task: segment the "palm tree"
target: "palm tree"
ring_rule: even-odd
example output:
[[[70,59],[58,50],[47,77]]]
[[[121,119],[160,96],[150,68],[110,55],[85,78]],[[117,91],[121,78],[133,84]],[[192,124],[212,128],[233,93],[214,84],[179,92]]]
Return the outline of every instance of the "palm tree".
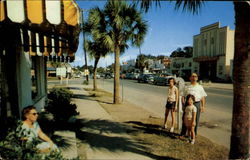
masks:
[[[86,43],[86,47],[88,54],[89,52],[90,57],[92,57],[96,60],[94,60],[93,79],[93,90],[96,91],[97,89],[97,80],[96,82],[97,67],[98,63],[101,57],[105,57],[109,52],[109,50],[103,46],[102,42],[98,41],[93,41],[95,42],[87,40]]]
[[[137,56],[136,63],[136,67],[139,68],[140,72],[143,73],[143,69],[146,67],[147,69],[148,65],[148,62],[145,60],[149,59],[145,56],[147,55],[141,54]]]
[[[233,113],[231,135],[231,141],[230,152],[229,159],[245,159],[249,158],[249,122],[250,88],[250,67],[249,69],[250,63],[250,27],[250,1],[234,1],[235,17],[235,26],[236,24],[235,33],[235,41],[233,73],[234,80],[233,84],[234,88]],[[203,0],[176,0],[176,10],[182,6],[184,10],[188,10],[194,13],[198,13],[200,8],[203,3]],[[155,1],[157,6],[160,2],[159,0],[144,0],[140,2],[142,7],[146,11],[152,6],[152,2]]]
[[[93,89],[94,91],[97,90],[97,80],[96,82],[97,66],[99,61],[101,57],[105,57],[110,51],[103,42],[100,38],[99,33],[105,31],[106,25],[103,23],[105,20],[103,15],[105,14],[97,7],[92,9],[91,9],[89,13],[88,21],[85,25],[84,23],[84,30],[86,34],[87,32],[88,38],[86,41],[86,49],[90,56],[91,57],[92,57],[96,60],[94,61],[93,78]]]
[[[138,47],[142,44],[147,31],[147,26],[146,21],[143,20],[140,12],[136,10],[135,5],[128,5],[126,2],[122,1],[111,0],[107,2],[104,8],[104,13],[102,16],[105,21],[102,21],[104,26],[106,26],[105,30],[96,30],[96,34],[115,55],[114,82],[114,95],[113,102],[116,104],[120,103],[120,78],[119,80],[120,74],[120,56],[130,44]]]

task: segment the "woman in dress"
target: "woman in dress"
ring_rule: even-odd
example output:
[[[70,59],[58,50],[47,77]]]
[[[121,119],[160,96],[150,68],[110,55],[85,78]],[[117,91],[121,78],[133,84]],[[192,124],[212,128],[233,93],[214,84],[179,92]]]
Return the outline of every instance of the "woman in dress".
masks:
[[[58,148],[53,142],[41,129],[37,121],[38,116],[38,112],[37,112],[35,107],[33,106],[28,106],[24,108],[22,112],[22,127],[21,125],[22,140],[29,142],[34,143],[34,140],[38,139],[38,138],[42,140],[42,142],[37,144],[36,147],[37,148],[39,152],[43,152],[58,151]]]

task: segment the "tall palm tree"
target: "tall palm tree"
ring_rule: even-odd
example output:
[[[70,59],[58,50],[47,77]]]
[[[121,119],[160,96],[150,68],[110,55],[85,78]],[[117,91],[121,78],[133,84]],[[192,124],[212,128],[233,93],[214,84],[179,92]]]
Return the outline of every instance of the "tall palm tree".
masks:
[[[94,59],[93,84],[93,90],[97,90],[97,80],[96,82],[97,66],[99,61],[101,57],[105,57],[109,52],[110,54],[110,49],[108,48],[107,47],[100,38],[99,32],[101,32],[105,31],[106,26],[104,22],[105,22],[104,15],[103,11],[102,11],[97,7],[92,9],[89,12],[88,22],[85,24],[84,25],[84,30],[86,34],[87,32],[88,38],[86,41],[86,49],[90,56],[91,58],[92,56],[95,60]]]
[[[97,89],[97,80],[96,82],[97,67],[98,63],[101,57],[105,57],[109,52],[110,51],[106,48],[105,47],[102,43],[103,42],[97,41],[91,41],[87,40],[86,43],[86,49],[88,54],[95,59],[94,61],[93,78],[93,90],[96,91]]]
[[[250,90],[250,54],[250,1],[234,1],[235,17],[235,23],[236,27],[235,30],[235,41],[233,73],[234,80],[233,84],[234,88],[233,113],[231,135],[231,142],[229,159],[245,159],[249,158],[249,122]],[[176,10],[182,6],[184,10],[188,10],[194,13],[198,13],[200,8],[203,3],[203,0],[176,0]],[[144,0],[139,2],[141,2],[141,6],[147,11],[152,5],[153,1],[155,1],[157,6],[161,2],[158,0]]]
[[[142,13],[136,10],[135,5],[130,5],[125,2],[126,1],[109,0],[105,6],[104,9],[103,19],[102,23],[106,26],[105,31],[101,30],[96,30],[96,34],[115,55],[114,82],[114,95],[113,102],[116,104],[120,103],[120,78],[119,80],[120,74],[120,56],[130,44],[138,47],[142,44],[147,31],[147,23],[142,18]]]

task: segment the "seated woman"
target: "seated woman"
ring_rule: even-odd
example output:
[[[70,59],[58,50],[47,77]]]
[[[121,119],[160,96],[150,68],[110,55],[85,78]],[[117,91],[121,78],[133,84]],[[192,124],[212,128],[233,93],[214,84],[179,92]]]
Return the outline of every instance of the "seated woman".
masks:
[[[33,106],[28,106],[24,108],[22,112],[22,118],[23,122],[21,128],[21,132],[23,137],[22,140],[26,140],[28,142],[32,142],[36,139],[39,138],[44,141],[35,146],[37,148],[39,152],[47,153],[51,151],[58,151],[58,148],[53,142],[41,129],[37,121],[38,115],[38,114],[35,107]]]

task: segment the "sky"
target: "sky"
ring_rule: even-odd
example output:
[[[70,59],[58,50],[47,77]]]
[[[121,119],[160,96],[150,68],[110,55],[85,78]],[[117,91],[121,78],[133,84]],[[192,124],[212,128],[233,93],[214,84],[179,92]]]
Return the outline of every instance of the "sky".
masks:
[[[230,29],[235,29],[234,21],[234,13],[233,2],[227,1],[206,1],[202,6],[198,14],[193,14],[190,12],[182,11],[182,8],[175,10],[174,7],[175,2],[171,2],[161,1],[161,6],[156,8],[155,4],[148,12],[143,14],[143,18],[147,21],[148,26],[148,32],[145,38],[144,42],[141,46],[141,51],[143,54],[160,55],[164,55],[168,56],[175,50],[179,47],[193,46],[193,36],[200,33],[200,28],[207,25],[212,24],[216,22],[220,22],[221,27],[225,26],[229,26]],[[77,2],[80,8],[85,10],[84,15],[86,20],[88,14],[88,10],[94,7],[98,7],[103,8],[106,1],[96,1],[78,0]],[[121,63],[128,60],[135,59],[139,53],[139,49],[131,46],[121,55],[120,60]],[[75,61],[71,64],[74,66],[81,66],[85,64],[84,60],[82,44],[82,34],[80,34],[79,46],[75,56]],[[112,54],[100,59],[98,67],[105,67],[113,63],[114,63],[114,55]],[[94,63],[93,59],[91,60],[88,56],[88,65],[93,65]]]

